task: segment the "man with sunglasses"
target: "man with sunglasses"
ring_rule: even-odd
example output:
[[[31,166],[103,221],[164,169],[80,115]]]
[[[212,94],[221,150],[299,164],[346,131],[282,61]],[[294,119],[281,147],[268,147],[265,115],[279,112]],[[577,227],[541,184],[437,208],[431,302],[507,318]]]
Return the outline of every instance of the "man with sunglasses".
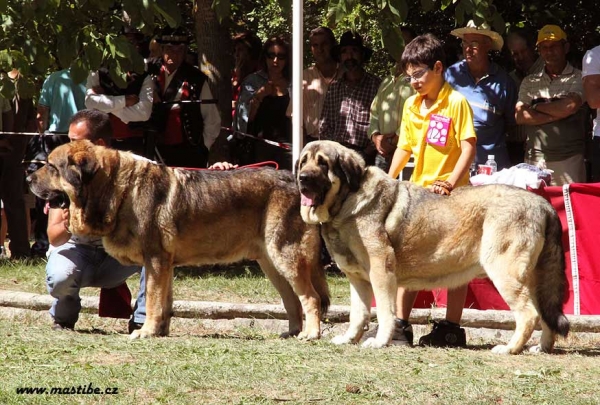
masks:
[[[319,130],[319,138],[336,141],[360,153],[368,164],[373,165],[377,151],[369,138],[368,132],[370,121],[370,107],[381,83],[380,78],[367,72],[364,67],[372,55],[373,50],[363,45],[363,38],[358,34],[347,30],[342,36],[339,45],[334,48],[333,52],[336,59],[341,65],[343,70],[342,76],[330,86],[326,94],[321,115]]]

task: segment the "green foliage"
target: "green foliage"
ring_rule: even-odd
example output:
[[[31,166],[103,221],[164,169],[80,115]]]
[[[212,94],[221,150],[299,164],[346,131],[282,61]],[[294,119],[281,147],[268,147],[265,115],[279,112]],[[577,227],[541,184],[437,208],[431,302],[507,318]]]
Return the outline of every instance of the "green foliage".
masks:
[[[28,84],[19,86],[19,91],[30,91],[29,83],[40,81],[52,71],[70,67],[75,80],[83,82],[90,70],[95,70],[104,65],[113,67],[113,76],[120,85],[125,85],[125,72],[134,70],[139,72],[143,70],[143,59],[122,34],[124,28],[127,24],[122,11],[127,11],[133,26],[148,34],[152,34],[156,26],[167,25],[176,26],[181,23],[181,14],[175,0],[125,0],[121,1],[109,0],[5,0],[0,2],[0,68],[6,71],[15,68],[19,69]],[[5,94],[9,93],[8,84],[4,81],[1,91]]]

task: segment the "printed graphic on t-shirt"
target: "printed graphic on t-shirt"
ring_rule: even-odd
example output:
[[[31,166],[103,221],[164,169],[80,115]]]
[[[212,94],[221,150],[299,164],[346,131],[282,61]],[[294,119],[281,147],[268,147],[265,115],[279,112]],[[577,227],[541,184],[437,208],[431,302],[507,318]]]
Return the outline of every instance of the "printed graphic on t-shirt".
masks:
[[[429,144],[440,146],[445,146],[448,138],[451,121],[451,118],[436,114],[432,114],[430,117],[429,127],[426,135],[426,139]]]

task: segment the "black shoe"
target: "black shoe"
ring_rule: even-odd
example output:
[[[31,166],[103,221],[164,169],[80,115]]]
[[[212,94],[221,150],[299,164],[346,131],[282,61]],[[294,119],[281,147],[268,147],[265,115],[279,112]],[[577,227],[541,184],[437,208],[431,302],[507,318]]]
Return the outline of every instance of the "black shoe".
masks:
[[[54,322],[52,326],[51,327],[52,330],[57,331],[65,331],[65,330],[69,331],[73,331],[74,329],[74,324],[70,323],[60,323]]]
[[[430,333],[421,337],[419,341],[419,346],[446,347],[466,347],[466,336],[464,328],[462,328],[457,324],[445,320],[438,322],[433,321],[433,328]]]
[[[412,325],[399,319],[395,319],[395,325],[394,330],[392,336],[392,340],[390,341],[390,345],[395,346],[413,346],[413,332]],[[372,330],[364,334],[365,338],[375,337],[377,335],[378,327],[380,325],[376,325]]]
[[[413,346],[413,340],[414,336],[413,332],[412,325],[399,319],[395,319],[395,324],[394,331],[392,337],[391,345],[400,346]]]
[[[143,327],[144,323],[139,323],[132,320],[130,320],[128,324],[128,332],[129,334],[133,333],[133,331],[141,329]]]

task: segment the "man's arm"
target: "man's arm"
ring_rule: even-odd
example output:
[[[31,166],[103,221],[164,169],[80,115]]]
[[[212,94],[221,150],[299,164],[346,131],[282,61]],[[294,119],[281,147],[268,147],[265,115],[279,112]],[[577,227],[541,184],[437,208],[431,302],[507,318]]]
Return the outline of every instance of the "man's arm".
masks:
[[[541,112],[534,109],[528,104],[522,102],[518,102],[516,106],[515,113],[516,123],[519,125],[541,125],[550,123],[557,120],[556,118],[550,115]]]
[[[319,126],[319,139],[331,140],[333,135],[334,129],[334,119],[335,113],[334,98],[332,95],[331,86],[326,93],[320,119]]]
[[[68,231],[69,221],[69,209],[51,208],[48,213],[48,224],[47,231],[49,243],[55,247],[60,246],[67,242],[70,238],[72,234]]]
[[[596,109],[600,108],[600,74],[596,74],[583,77],[584,99],[592,109]]]
[[[396,148],[391,162],[389,172],[388,170],[388,175],[394,179],[396,179],[399,175],[408,162],[412,153],[403,149]]]
[[[36,119],[37,125],[37,129],[39,133],[43,133],[48,127],[48,120],[50,108],[46,106],[39,104],[38,103]]]
[[[583,103],[582,97],[577,93],[570,93],[557,100],[545,103],[539,103],[535,105],[535,110],[548,115],[555,117],[555,120],[559,120],[570,116],[576,113]]]
[[[476,152],[476,138],[469,138],[461,141],[461,154],[450,176],[447,180],[454,188],[456,184],[468,171],[475,158]]]

